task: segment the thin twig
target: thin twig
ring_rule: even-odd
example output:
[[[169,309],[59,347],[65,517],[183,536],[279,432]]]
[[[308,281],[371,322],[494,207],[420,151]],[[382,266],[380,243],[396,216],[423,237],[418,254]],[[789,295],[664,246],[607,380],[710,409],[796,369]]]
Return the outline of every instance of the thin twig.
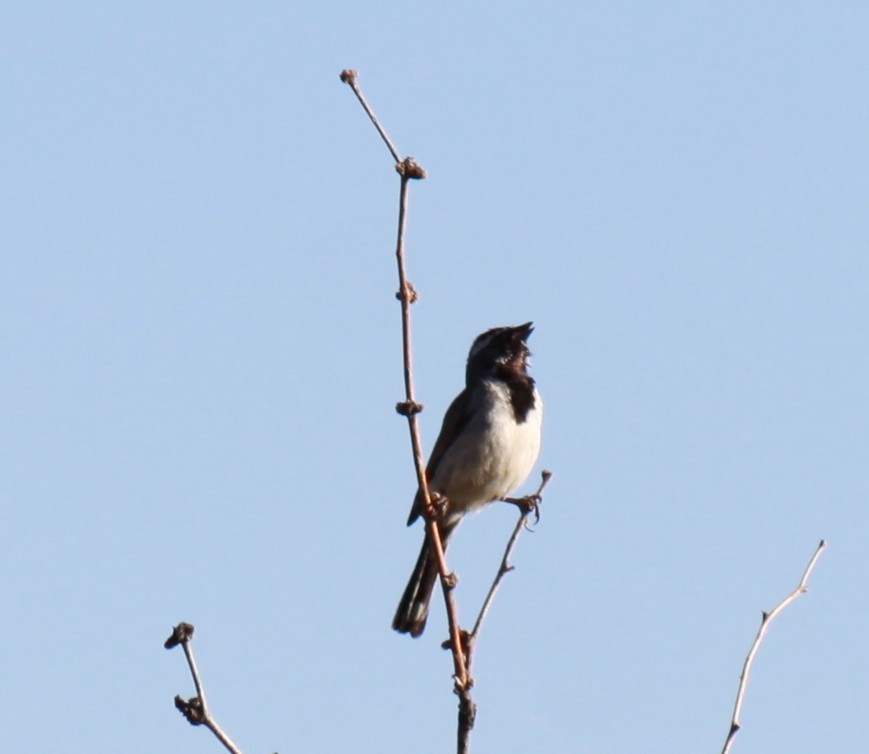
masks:
[[[721,754],[728,754],[735,736],[741,727],[740,716],[749,675],[754,658],[770,623],[780,612],[799,596],[807,591],[807,581],[826,544],[822,539],[805,569],[798,586],[769,612],[763,612],[760,627],[747,655],[744,664],[738,687],[729,731],[722,749]]]
[[[229,751],[233,754],[242,754],[241,750],[235,745],[210,714],[207,704],[204,688],[196,664],[191,644],[194,628],[191,624],[182,622],[177,625],[170,636],[164,643],[164,648],[171,649],[180,644],[184,652],[197,694],[187,701],[180,696],[175,696],[175,706],[192,725],[205,725],[225,747]]]
[[[385,130],[380,123],[375,114],[368,104],[357,83],[358,72],[352,69],[346,69],[340,73],[341,81],[349,85],[360,103],[380,135],[393,157],[395,163],[400,163],[401,159],[397,150]]]
[[[523,529],[527,528],[527,522],[529,517],[542,500],[542,493],[552,476],[551,471],[543,470],[541,474],[541,482],[536,492],[524,498],[508,501],[519,504],[520,514],[515,527],[505,549],[500,565],[492,584],[482,605],[476,621],[469,637],[469,643],[475,642],[480,630],[482,623],[486,616],[494,598],[496,592],[504,576],[514,568],[508,562],[520,533]]]
[[[403,362],[406,401],[398,407],[399,412],[407,416],[418,484],[422,492],[427,531],[437,559],[441,583],[445,601],[454,663],[455,681],[458,690],[470,686],[468,667],[463,649],[457,609],[453,593],[453,580],[446,561],[436,516],[433,511],[432,498],[428,483],[417,416],[423,407],[414,399],[410,306],[416,299],[416,292],[407,280],[404,250],[404,237],[406,225],[408,175],[400,171],[401,175],[398,230],[396,248],[396,256],[399,279],[399,299],[401,303],[402,326]]]
[[[476,706],[471,695],[473,681],[470,675],[453,589],[455,580],[446,563],[438,522],[440,508],[436,506],[431,493],[428,484],[417,416],[424,408],[416,402],[413,381],[412,348],[410,306],[417,300],[417,293],[407,278],[404,245],[406,224],[409,180],[426,178],[425,171],[410,157],[402,159],[362,94],[357,82],[357,72],[348,68],[341,75],[341,79],[351,87],[395,160],[400,179],[400,190],[396,256],[399,281],[398,298],[401,304],[403,360],[405,391],[405,401],[397,405],[397,411],[407,417],[418,484],[423,500],[423,510],[426,530],[437,560],[440,580],[446,608],[450,638],[449,643],[454,665],[454,692],[459,696],[458,729],[458,753],[464,754],[468,752],[469,734],[474,724]]]
[[[189,638],[185,638],[181,643],[194,683],[201,708],[203,716],[208,719],[209,713],[205,694],[194,658],[192,649]]]
[[[515,504],[520,508],[520,514],[506,547],[497,573],[481,608],[473,629],[470,633],[462,632],[468,671],[470,675],[473,654],[483,620],[487,614],[499,585],[505,574],[512,570],[509,560],[522,529],[527,527],[527,521],[532,512],[536,512],[542,499],[542,492],[552,475],[549,471],[544,470],[541,474],[541,482],[536,492],[523,498],[505,498],[505,501]],[[470,731],[473,727],[477,708],[470,695],[457,691],[460,698],[458,734],[458,753],[464,754],[468,751]]]
[[[461,638],[457,608],[452,592],[454,580],[446,562],[435,510],[425,471],[425,463],[417,417],[424,407],[416,402],[413,383],[412,350],[410,307],[417,299],[417,293],[407,278],[404,248],[409,180],[426,178],[425,170],[411,157],[402,159],[362,93],[357,81],[358,73],[352,69],[346,69],[340,74],[341,81],[349,85],[389,150],[396,163],[396,169],[400,176],[400,190],[396,256],[399,280],[398,298],[401,303],[403,362],[405,390],[405,401],[396,406],[397,411],[407,417],[418,485],[423,497],[423,509],[427,532],[436,556],[449,624],[451,650],[454,663],[455,692],[460,695],[472,686]]]

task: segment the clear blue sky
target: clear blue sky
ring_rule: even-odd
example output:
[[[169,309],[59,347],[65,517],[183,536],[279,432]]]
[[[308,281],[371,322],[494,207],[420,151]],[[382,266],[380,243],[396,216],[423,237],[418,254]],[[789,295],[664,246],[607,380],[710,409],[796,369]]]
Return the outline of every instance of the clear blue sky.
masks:
[[[475,752],[570,754],[719,752],[741,665],[761,616],[794,586],[820,537],[830,541],[805,594],[774,623],[757,659],[735,754],[863,754],[869,732],[869,511],[869,254],[869,58],[865,2],[526,3],[247,3],[6,3],[1,11],[0,384],[0,595],[0,729],[8,752],[216,752],[219,744],[175,713],[172,697],[194,693],[180,654],[161,647],[174,622],[190,620],[212,708],[245,752],[443,752],[452,750],[456,715],[440,609],[420,641],[392,634],[390,618],[419,546],[421,530],[403,526],[415,487],[405,424],[392,411],[402,392],[393,246],[397,184],[388,155],[338,74],[352,66],[402,153],[415,155],[431,176],[413,187],[408,243],[411,277],[422,297],[414,312],[424,439],[431,448],[444,409],[461,386],[464,358],[474,335],[491,326],[535,320],[533,365],[547,408],[541,464],[555,472],[536,534],[523,537],[483,634],[477,660]],[[461,527],[451,551],[462,615],[471,619],[512,525],[514,512],[492,507]]]

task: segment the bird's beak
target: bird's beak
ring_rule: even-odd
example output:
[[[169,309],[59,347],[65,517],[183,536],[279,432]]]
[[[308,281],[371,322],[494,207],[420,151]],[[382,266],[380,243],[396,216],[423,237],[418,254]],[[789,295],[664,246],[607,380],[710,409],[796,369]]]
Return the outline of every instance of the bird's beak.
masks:
[[[514,336],[523,342],[526,342],[528,338],[533,331],[533,322],[526,322],[528,323],[514,327]]]

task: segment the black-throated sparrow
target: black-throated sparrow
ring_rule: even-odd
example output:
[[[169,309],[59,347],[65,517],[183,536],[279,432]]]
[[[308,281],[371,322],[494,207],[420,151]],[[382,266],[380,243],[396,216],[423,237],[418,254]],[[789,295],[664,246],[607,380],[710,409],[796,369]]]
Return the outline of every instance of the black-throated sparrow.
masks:
[[[526,342],[533,329],[530,322],[519,326],[492,328],[476,338],[468,354],[465,388],[449,406],[426,469],[430,490],[447,498],[446,509],[439,522],[440,537],[444,547],[462,517],[468,512],[507,495],[525,481],[538,457],[541,437],[542,402],[534,381],[527,372],[529,351]],[[431,596],[438,573],[438,564],[427,533],[418,560],[396,611],[392,625],[395,630],[417,637],[424,631]],[[421,516],[423,504],[422,494],[417,492],[407,525]]]

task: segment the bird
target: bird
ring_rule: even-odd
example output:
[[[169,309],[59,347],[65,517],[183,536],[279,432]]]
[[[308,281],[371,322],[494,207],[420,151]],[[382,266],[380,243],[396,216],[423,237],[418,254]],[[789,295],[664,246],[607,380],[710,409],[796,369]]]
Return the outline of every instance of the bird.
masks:
[[[529,352],[527,341],[534,328],[532,321],[518,326],[495,327],[479,335],[470,348],[466,365],[465,386],[446,411],[440,432],[428,461],[426,475],[430,492],[445,498],[445,509],[437,522],[443,549],[464,515],[496,500],[504,498],[523,483],[537,460],[540,451],[543,404],[534,380],[528,373]],[[431,597],[439,569],[434,549],[426,530],[419,557],[394,615],[392,629],[418,638],[424,631]],[[423,514],[424,498],[421,488],[415,496],[407,524],[412,525]]]

